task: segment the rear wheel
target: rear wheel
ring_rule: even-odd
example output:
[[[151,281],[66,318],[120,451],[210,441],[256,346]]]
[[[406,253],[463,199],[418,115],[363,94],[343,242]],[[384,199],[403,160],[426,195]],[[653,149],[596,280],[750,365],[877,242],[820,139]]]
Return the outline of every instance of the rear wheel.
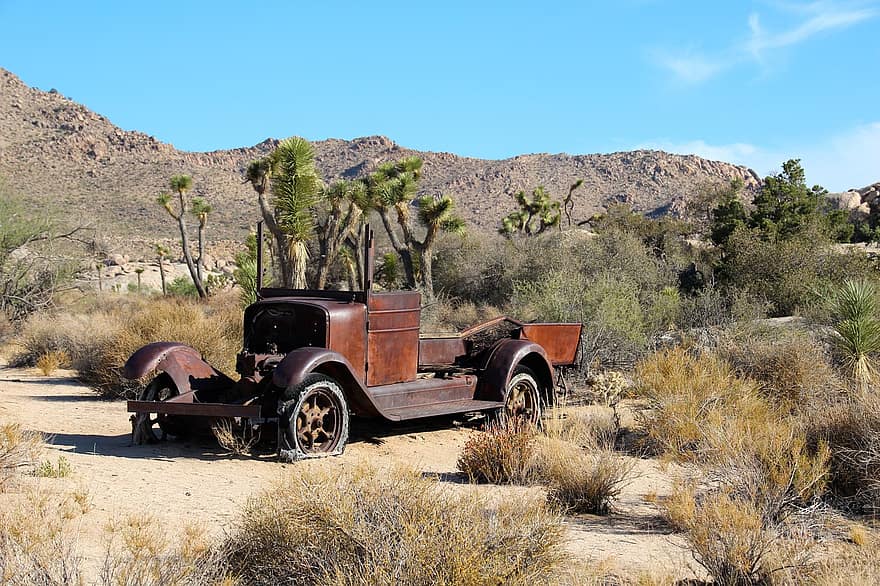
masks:
[[[179,437],[186,435],[186,425],[180,418],[165,414],[143,413],[137,413],[132,420],[133,429],[132,434],[133,444],[157,443],[160,439],[156,434],[156,427],[160,430],[162,440],[166,439],[168,435]],[[141,401],[166,401],[179,395],[179,391],[170,377],[165,374],[161,374],[152,380],[143,390],[137,398]]]
[[[506,392],[505,405],[500,411],[499,418],[503,421],[509,420],[536,425],[540,423],[542,408],[542,402],[541,391],[534,371],[524,366],[518,366],[508,384]]]
[[[284,394],[284,401],[279,408],[280,423],[279,428],[279,456],[285,460],[294,460],[342,454],[348,438],[350,419],[347,403],[342,389],[334,379],[322,374],[313,374],[306,377],[302,382],[287,389]]]

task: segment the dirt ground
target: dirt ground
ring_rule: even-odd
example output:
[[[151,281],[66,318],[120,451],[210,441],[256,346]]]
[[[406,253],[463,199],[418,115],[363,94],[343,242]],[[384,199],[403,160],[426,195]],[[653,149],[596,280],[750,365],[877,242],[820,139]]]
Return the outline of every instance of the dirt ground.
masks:
[[[123,402],[104,402],[62,370],[49,378],[32,369],[0,368],[0,422],[18,422],[51,438],[45,457],[54,462],[62,455],[71,463],[74,472],[67,478],[39,480],[59,489],[87,489],[93,506],[83,517],[79,542],[85,558],[87,578],[95,576],[105,547],[107,521],[127,514],[149,512],[172,529],[190,521],[200,521],[216,532],[229,525],[249,496],[285,474],[295,474],[308,465],[348,467],[367,461],[379,469],[401,463],[438,477],[456,488],[463,480],[456,470],[456,459],[472,429],[455,425],[450,419],[397,427],[390,431],[354,422],[352,440],[343,456],[317,462],[282,464],[269,457],[237,457],[224,452],[210,437],[185,442],[169,441],[154,445],[131,445],[129,417]],[[671,491],[672,477],[657,461],[636,459],[636,478],[626,487],[614,513],[606,517],[586,515],[567,518],[567,548],[573,556],[613,568],[621,573],[633,576],[645,573],[692,577],[697,570],[681,539],[666,527],[652,496],[662,497]],[[497,491],[500,497],[514,496],[517,488],[489,486],[483,489]]]

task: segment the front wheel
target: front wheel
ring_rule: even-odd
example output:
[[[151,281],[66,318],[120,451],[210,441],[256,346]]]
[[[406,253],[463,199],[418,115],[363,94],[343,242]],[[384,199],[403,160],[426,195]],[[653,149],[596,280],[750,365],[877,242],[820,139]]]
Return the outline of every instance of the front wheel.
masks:
[[[160,414],[139,413],[132,417],[132,439],[134,444],[155,443],[160,441],[155,429],[158,425],[163,441],[169,435],[177,437],[182,437],[186,435],[186,424],[178,417]],[[138,400],[143,401],[157,401],[164,402],[179,395],[179,391],[171,378],[165,374],[160,374],[149,383],[139,395]]]
[[[350,419],[347,403],[343,391],[336,381],[329,377],[321,374],[313,374],[306,377],[302,382],[287,389],[284,394],[284,401],[279,407],[279,458],[288,461],[341,454],[348,439]]]
[[[540,388],[534,372],[529,368],[522,366],[518,366],[508,384],[506,392],[505,406],[500,410],[499,419],[503,421],[509,420],[539,426],[542,410],[542,398]]]

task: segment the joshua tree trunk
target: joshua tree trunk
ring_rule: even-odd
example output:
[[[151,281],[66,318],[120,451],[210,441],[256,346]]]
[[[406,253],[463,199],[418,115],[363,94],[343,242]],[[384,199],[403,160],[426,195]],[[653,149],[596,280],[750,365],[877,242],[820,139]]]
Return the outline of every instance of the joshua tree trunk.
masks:
[[[184,258],[190,274],[200,298],[205,299],[207,295],[190,251],[188,235],[187,236],[185,217],[183,211],[185,208],[183,194],[179,193],[181,213],[177,217],[180,232]]]
[[[204,269],[203,261],[204,251],[204,225],[200,222],[198,229],[198,258],[196,261],[197,274],[200,282],[204,283],[203,277]]]
[[[163,297],[167,295],[165,274],[163,257],[159,256],[159,266],[160,278]]]
[[[404,268],[404,272],[407,288],[412,289],[416,288],[415,272],[412,255],[410,248],[401,241],[396,231],[391,219],[387,208],[383,208],[379,210],[379,214],[390,240],[392,246],[400,257]]]

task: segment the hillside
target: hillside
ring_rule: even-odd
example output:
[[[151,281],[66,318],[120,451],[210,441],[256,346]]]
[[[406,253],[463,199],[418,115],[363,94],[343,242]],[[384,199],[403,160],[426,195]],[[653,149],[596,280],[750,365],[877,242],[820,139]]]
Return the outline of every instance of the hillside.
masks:
[[[242,182],[242,173],[248,162],[269,152],[277,141],[273,138],[251,147],[202,153],[181,151],[141,132],[122,130],[100,115],[58,93],[28,87],[10,72],[0,69],[0,173],[10,190],[59,212],[67,221],[92,224],[129,242],[173,236],[172,225],[154,202],[156,194],[167,188],[168,177],[176,173],[192,174],[196,191],[215,205],[210,238],[241,239],[258,216],[251,186]],[[576,193],[575,219],[584,219],[613,202],[626,202],[642,212],[675,212],[700,183],[742,177],[748,189],[757,186],[760,178],[748,168],[691,156],[673,155],[657,151],[638,151],[591,155],[529,154],[502,160],[485,160],[462,157],[449,153],[421,152],[405,148],[384,137],[367,137],[350,140],[329,139],[315,142],[318,166],[326,180],[361,176],[382,162],[414,154],[424,158],[423,194],[450,193],[456,198],[460,212],[471,226],[481,230],[494,231],[501,217],[512,209],[512,193],[541,184],[560,197],[576,179],[585,179],[584,187]]]

